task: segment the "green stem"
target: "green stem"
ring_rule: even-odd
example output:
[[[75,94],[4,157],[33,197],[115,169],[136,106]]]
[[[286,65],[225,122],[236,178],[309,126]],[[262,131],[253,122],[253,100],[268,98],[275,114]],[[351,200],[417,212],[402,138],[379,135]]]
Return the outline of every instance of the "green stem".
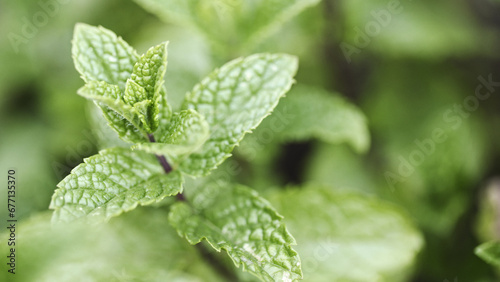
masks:
[[[223,277],[230,282],[236,281],[240,281],[236,275],[232,270],[222,263],[213,253],[209,252],[205,246],[201,244],[194,245],[198,251],[206,262],[207,262]],[[173,169],[172,168],[166,159],[165,156],[156,154],[157,159],[163,168],[166,174],[170,173]],[[178,201],[186,201],[186,199],[182,193],[178,193],[176,197]],[[148,138],[151,143],[156,142],[153,134],[148,134]]]
[[[161,155],[155,154],[159,162],[163,168],[166,174],[170,173],[173,169],[172,168],[166,159],[165,156]],[[185,201],[186,200],[183,194],[181,193],[180,193],[176,195],[177,200],[181,201]],[[154,137],[153,134],[148,134],[148,138],[151,143],[152,143],[156,142]]]

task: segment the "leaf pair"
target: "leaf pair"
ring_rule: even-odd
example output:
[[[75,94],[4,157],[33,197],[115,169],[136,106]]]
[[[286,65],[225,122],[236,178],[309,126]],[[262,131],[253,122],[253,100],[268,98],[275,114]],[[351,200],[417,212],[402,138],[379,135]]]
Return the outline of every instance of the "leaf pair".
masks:
[[[302,275],[298,254],[291,247],[295,241],[283,224],[282,218],[270,205],[253,190],[239,185],[206,186],[190,199],[190,203],[182,202],[174,204],[169,215],[171,225],[192,244],[197,244],[205,238],[216,251],[226,250],[236,266],[242,265],[244,270],[253,274],[265,281],[275,281],[275,279],[299,279]],[[133,209],[140,205],[149,205],[182,192],[183,176],[177,171],[173,171],[168,174],[164,174],[155,157],[144,152],[134,152],[124,148],[116,148],[101,151],[100,154],[87,159],[73,170],[71,174],[58,184],[58,188],[53,196],[50,208],[55,210],[52,222],[66,222],[82,219],[92,223],[104,221]]]
[[[206,121],[210,129],[209,136],[205,135],[205,130],[200,126],[201,122],[194,122],[196,126],[181,122],[176,129],[174,117],[172,122],[171,129],[165,136],[182,132],[188,128],[191,132],[180,137],[173,137],[161,141],[169,143],[178,144],[185,142],[191,145],[184,148],[178,146],[177,150],[187,153],[193,153],[183,158],[177,158],[169,153],[176,150],[168,146],[157,144],[140,144],[134,147],[151,153],[167,155],[181,172],[194,176],[204,176],[208,174],[230,156],[233,149],[243,139],[244,135],[258,126],[265,117],[271,113],[278,103],[279,99],[289,90],[293,82],[293,77],[297,70],[297,61],[295,57],[283,54],[256,54],[251,56],[234,60],[213,72],[193,88],[186,96],[181,111],[193,111],[200,114]]]

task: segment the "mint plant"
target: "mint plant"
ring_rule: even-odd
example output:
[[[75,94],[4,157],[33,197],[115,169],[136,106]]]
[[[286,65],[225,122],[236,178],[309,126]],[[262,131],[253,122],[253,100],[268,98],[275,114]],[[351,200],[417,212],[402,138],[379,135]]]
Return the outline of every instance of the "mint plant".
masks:
[[[399,1],[223,0],[47,1],[6,1],[0,10],[1,29],[9,40],[0,40],[0,129],[0,153],[5,184],[13,187],[3,193],[0,214],[4,223],[0,238],[0,255],[4,258],[0,272],[0,281],[255,281],[260,279],[241,268],[274,273],[276,268],[245,252],[258,248],[253,238],[270,224],[243,225],[261,205],[273,207],[284,219],[265,209],[262,214],[292,233],[297,245],[274,243],[267,249],[298,252],[304,281],[497,281],[500,276],[499,182],[498,114],[496,38],[500,28],[494,11],[500,9],[500,1],[478,1],[472,10],[467,1]],[[300,69],[293,78],[298,81],[265,119],[233,148],[217,153],[234,155],[221,162],[216,158],[200,167],[195,156],[205,159],[217,130],[197,105],[190,107],[184,96],[210,72],[233,59],[263,52],[292,54],[300,59]],[[70,55],[72,30],[80,19],[108,26],[130,43],[123,43],[112,33],[79,33],[81,48],[74,50],[87,82],[80,80]],[[58,193],[52,210],[47,210],[56,188]],[[86,157],[92,157],[58,185]],[[20,177],[12,185],[11,169]],[[271,279],[293,280],[288,274]],[[429,8],[441,16],[429,18]],[[234,221],[242,223],[228,230]],[[241,265],[237,270],[231,257]],[[287,262],[297,262],[294,255]]]
[[[75,66],[86,84],[77,93],[94,102],[101,110],[109,125],[121,139],[131,144],[129,149],[119,147],[102,150],[96,155],[86,159],[58,184],[49,207],[54,210],[52,222],[85,221],[91,223],[103,222],[139,206],[150,205],[175,196],[176,202],[170,208],[168,219],[180,235],[193,245],[205,240],[217,251],[225,250],[236,265],[265,281],[283,280],[288,281],[300,279],[302,274],[299,256],[291,247],[296,242],[282,222],[282,217],[252,189],[237,185],[218,186],[214,189],[198,189],[186,195],[183,187],[185,176],[199,177],[207,175],[229,157],[246,133],[254,129],[276,106],[280,98],[291,88],[298,64],[295,57],[284,54],[257,54],[231,61],[207,76],[188,93],[179,112],[173,113],[168,103],[164,81],[167,65],[167,42],[152,47],[141,56],[122,39],[103,27],[94,27],[84,24],[76,24],[72,50]]]

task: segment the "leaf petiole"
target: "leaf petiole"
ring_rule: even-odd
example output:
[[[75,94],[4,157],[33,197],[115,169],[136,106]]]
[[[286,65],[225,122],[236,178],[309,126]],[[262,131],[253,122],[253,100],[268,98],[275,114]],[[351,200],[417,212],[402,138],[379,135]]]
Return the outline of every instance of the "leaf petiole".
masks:
[[[165,172],[165,174],[169,174],[173,169],[172,168],[166,159],[165,156],[161,155],[155,154],[160,164]],[[177,200],[181,201],[185,201],[186,200],[183,194],[181,193],[180,193],[176,195]],[[155,143],[156,142],[154,137],[153,134],[148,134],[148,138],[151,143]]]

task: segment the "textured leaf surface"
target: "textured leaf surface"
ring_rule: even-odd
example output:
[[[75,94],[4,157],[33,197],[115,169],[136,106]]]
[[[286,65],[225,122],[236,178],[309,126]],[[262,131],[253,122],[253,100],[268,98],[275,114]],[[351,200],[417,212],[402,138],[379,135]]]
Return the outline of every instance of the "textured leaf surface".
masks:
[[[133,122],[123,114],[130,113],[130,108],[124,107],[122,99],[126,83],[133,71],[133,66],[139,58],[135,50],[113,32],[102,27],[94,27],[86,24],[78,23],[75,27],[73,40],[72,53],[75,67],[81,75],[83,79],[88,85],[79,90],[79,94],[87,98],[100,100],[97,104],[101,109],[105,118],[122,139],[128,142],[141,142],[147,140],[144,134],[139,131],[140,126],[137,122]],[[95,97],[96,94],[103,97]]]
[[[50,225],[50,213],[32,214],[30,218],[16,224],[16,245],[20,246],[16,261],[18,268],[15,275],[6,272],[9,266],[3,262],[0,266],[0,281],[39,282],[101,281],[184,282],[223,281],[211,267],[200,257],[195,248],[185,243],[167,221],[164,209],[150,208],[139,208],[133,212],[112,219],[107,224],[93,225],[73,223]],[[8,256],[10,247],[6,244],[0,244],[0,255],[4,257]],[[3,231],[0,240],[5,243],[9,234]]]
[[[123,40],[111,31],[102,27],[94,27],[86,24],[78,23],[75,27],[73,41],[72,53],[75,66],[85,82],[96,81],[104,81],[110,84],[114,84],[119,86],[120,90],[124,90],[126,81],[132,73],[134,65],[139,57],[134,49]]]
[[[97,105],[101,108],[111,127],[122,137],[133,140],[144,141],[147,131],[140,131],[144,130],[143,123],[145,119],[144,114],[140,112],[134,107],[127,104],[122,100],[122,96],[120,90],[117,85],[111,85],[103,81],[97,82],[92,80],[83,87],[79,89],[78,94],[88,99],[95,101]]]
[[[482,244],[475,248],[475,254],[491,265],[500,266],[500,242],[496,241],[491,241]]]
[[[243,269],[255,275],[265,281],[290,281],[298,279],[302,276],[299,255],[290,247],[296,243],[282,223],[282,217],[270,206],[268,202],[259,197],[256,192],[243,186],[215,185],[204,187],[190,198],[193,206],[183,202],[177,203],[173,206],[169,218],[170,222],[178,231],[181,236],[186,238],[192,244],[196,244],[205,239],[217,251],[225,250],[237,266],[242,265]]]
[[[163,123],[170,118],[171,112],[166,100],[164,85],[164,78],[167,62],[167,43],[163,43],[150,49],[139,58],[134,49],[112,32],[102,27],[94,27],[83,24],[76,24],[72,49],[75,66],[82,76],[87,85],[79,91],[80,95],[90,99],[96,100],[109,124],[119,135],[123,140],[133,143],[147,141],[146,134],[153,133],[158,127],[161,121]]]
[[[98,150],[114,147],[130,147],[130,144],[120,139],[115,130],[114,130],[109,126],[107,121],[99,107],[95,107],[94,102],[89,101],[88,104],[87,109],[90,125],[93,130],[93,134],[96,138]]]
[[[297,240],[297,250],[301,255],[304,277],[309,281],[406,281],[404,278],[412,264],[416,255],[423,245],[422,237],[407,217],[399,208],[371,197],[356,193],[334,192],[329,189],[322,189],[318,187],[305,187],[300,189],[294,189],[284,192],[277,192],[269,197],[274,206],[285,216],[285,222]]]
[[[158,118],[160,98],[163,92],[164,77],[167,66],[167,51],[168,41],[159,45],[152,47],[144,54],[140,58],[134,66],[131,76],[131,80],[127,82],[127,88],[131,86],[131,91],[126,91],[124,99],[131,105],[137,107],[139,103],[144,103],[144,108],[146,119],[146,123],[150,133],[154,132],[157,128],[159,122]],[[140,91],[144,88],[144,92]]]
[[[160,137],[165,135],[168,134],[170,127],[170,121],[172,117],[172,109],[170,105],[167,100],[165,88],[161,93],[160,97],[159,106],[158,123],[158,127],[156,131],[154,132],[155,136],[159,136]]]
[[[181,165],[181,170],[188,174],[196,176],[205,175],[228,157],[233,149],[241,140],[245,134],[255,128],[276,106],[279,100],[291,87],[298,63],[295,57],[283,54],[256,54],[251,56],[234,60],[216,70],[203,80],[187,95],[183,105],[183,109],[194,109],[204,116],[210,127],[210,138],[198,151],[190,155]]]
[[[146,90],[147,96],[148,99],[155,100],[161,90],[164,83],[164,77],[167,67],[167,51],[168,41],[150,48],[145,54],[141,56],[138,62],[134,66],[131,79]]]
[[[264,39],[275,31],[288,20],[306,8],[319,3],[319,0],[274,0],[270,1],[240,0],[221,0],[213,1],[191,0],[137,0],[135,1],[152,13],[157,15],[167,21],[174,22],[197,29],[221,47],[231,46],[233,48],[250,48],[255,44]]]
[[[132,148],[147,152],[166,156],[170,159],[174,159],[174,162],[178,162],[181,157],[191,153],[197,149],[206,141],[209,136],[209,127],[203,116],[199,114],[194,110],[185,110],[174,114],[168,126],[168,130],[160,136],[156,135],[155,137],[158,138],[157,143],[140,143]]]
[[[130,143],[141,142],[146,142],[147,138],[144,136],[145,132],[141,132],[138,128],[122,115],[103,104],[96,102],[96,103],[102,111],[103,115],[108,122],[108,124],[118,135],[121,139],[125,141]]]
[[[176,195],[182,191],[183,180],[181,174],[175,171],[165,175],[162,169],[153,155],[142,152],[133,152],[124,148],[115,148],[102,151],[98,154],[86,159],[58,184],[58,188],[53,195],[50,208],[54,210],[53,221],[70,221],[86,216],[88,221],[96,222],[103,221],[135,208],[139,205],[148,205],[159,201],[168,196]]]

